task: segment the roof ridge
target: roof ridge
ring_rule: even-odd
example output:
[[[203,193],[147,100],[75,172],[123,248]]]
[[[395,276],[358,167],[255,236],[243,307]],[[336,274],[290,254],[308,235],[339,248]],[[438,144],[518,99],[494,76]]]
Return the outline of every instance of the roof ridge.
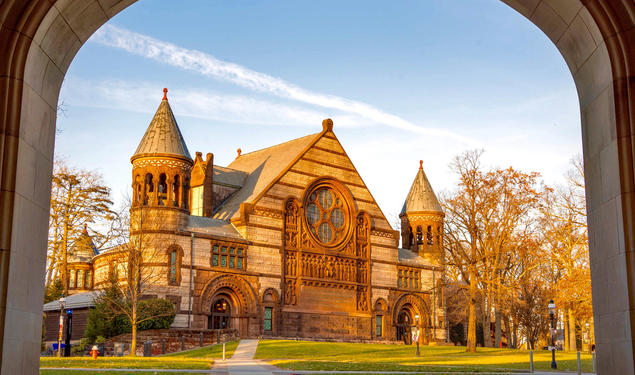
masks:
[[[316,136],[323,133],[321,132],[317,133],[314,133],[299,137],[290,140],[277,144],[260,149],[241,154],[238,158],[239,158],[256,153],[264,151],[280,146],[282,146],[291,142],[298,141],[298,140],[313,136]]]

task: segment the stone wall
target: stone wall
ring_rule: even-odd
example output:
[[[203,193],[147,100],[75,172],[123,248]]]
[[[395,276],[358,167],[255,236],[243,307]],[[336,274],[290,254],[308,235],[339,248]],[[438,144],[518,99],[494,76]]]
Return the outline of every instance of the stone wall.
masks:
[[[142,356],[144,343],[148,341],[152,341],[152,356],[162,354],[162,341],[165,340],[166,344],[166,353],[181,351],[182,347],[182,338],[185,338],[185,350],[200,347],[200,335],[203,334],[203,346],[214,344],[218,342],[217,338],[218,330],[196,329],[160,329],[156,330],[149,330],[137,332],[136,354]],[[131,334],[123,334],[109,339],[104,342],[104,348],[105,356],[113,356],[115,343],[124,343],[124,350],[125,354],[130,354]],[[220,331],[220,342],[232,341],[239,338],[237,329],[225,329]]]

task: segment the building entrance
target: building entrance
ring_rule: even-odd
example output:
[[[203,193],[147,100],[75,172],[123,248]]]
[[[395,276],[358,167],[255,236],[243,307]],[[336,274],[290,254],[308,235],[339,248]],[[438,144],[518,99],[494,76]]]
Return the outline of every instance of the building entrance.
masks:
[[[211,314],[208,319],[208,329],[222,329],[231,328],[231,306],[225,298],[218,298],[212,305]]]
[[[411,334],[410,336],[411,328],[411,321],[410,314],[406,310],[402,310],[398,315],[397,326],[397,340],[402,341],[407,345],[411,344]]]

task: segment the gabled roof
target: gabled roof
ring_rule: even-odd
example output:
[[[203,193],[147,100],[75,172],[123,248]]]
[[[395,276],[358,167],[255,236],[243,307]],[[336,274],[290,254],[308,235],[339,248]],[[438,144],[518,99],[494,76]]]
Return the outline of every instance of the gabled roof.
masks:
[[[164,97],[134,154],[131,160],[141,157],[148,156],[165,156],[167,155],[174,156],[189,160],[192,160],[173,113],[167,99],[167,89],[164,89]]]
[[[308,149],[325,132],[319,132],[260,150],[240,155],[227,168],[244,172],[247,176],[243,183],[242,188],[229,197],[224,203],[215,210],[213,217],[218,219],[229,220],[238,216],[240,204],[252,202],[257,198],[285,171],[291,167],[292,163]]]
[[[422,167],[422,161],[420,161],[420,166],[403,206],[401,213],[402,214],[413,212],[437,212],[443,214],[443,211]]]
[[[65,309],[74,309],[92,307],[95,305],[94,300],[99,297],[102,291],[89,291],[70,295],[65,297]],[[55,300],[50,302],[43,305],[43,312],[52,311],[59,311],[60,309],[59,300]]]

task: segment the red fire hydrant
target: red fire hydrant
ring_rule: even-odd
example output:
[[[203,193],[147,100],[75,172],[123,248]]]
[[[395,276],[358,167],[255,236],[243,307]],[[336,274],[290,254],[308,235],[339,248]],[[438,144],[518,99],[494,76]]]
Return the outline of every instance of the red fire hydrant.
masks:
[[[98,352],[98,348],[95,344],[92,348],[92,351],[91,349],[90,354],[93,360],[97,359],[99,351]]]

